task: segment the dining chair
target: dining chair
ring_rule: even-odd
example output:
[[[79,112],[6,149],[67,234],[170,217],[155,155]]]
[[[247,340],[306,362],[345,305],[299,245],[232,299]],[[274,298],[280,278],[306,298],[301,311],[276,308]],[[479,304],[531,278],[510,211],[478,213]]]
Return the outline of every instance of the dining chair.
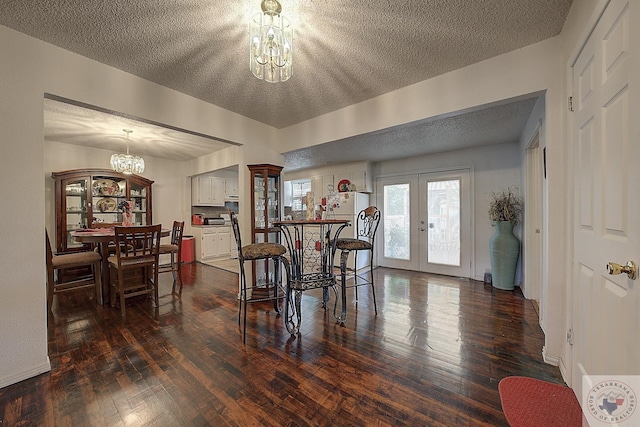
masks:
[[[159,253],[161,255],[170,255],[170,263],[159,265],[159,273],[172,272],[173,278],[172,293],[175,293],[176,283],[179,283],[179,294],[182,294],[182,280],[181,276],[182,268],[181,256],[182,252],[181,248],[184,229],[184,221],[174,221],[173,224],[169,244],[160,244]]]
[[[355,288],[355,292],[356,300],[358,300],[357,287],[365,285],[371,285],[375,313],[377,314],[377,308],[374,283],[373,262],[373,255],[374,241],[380,218],[380,211],[374,206],[370,206],[359,212],[356,221],[356,237],[353,238],[341,237],[336,240],[335,251],[340,250],[340,268],[343,294],[347,288]],[[367,271],[363,272],[357,272],[357,257],[359,251],[369,251],[369,267]],[[354,268],[352,277],[354,281],[351,285],[346,285],[347,275],[347,263],[350,252],[354,252]],[[370,278],[365,277],[366,273]]]
[[[243,343],[246,343],[246,332],[248,292],[257,289],[257,286],[247,286],[247,281],[244,267],[245,261],[264,260],[273,260],[274,264],[274,283],[268,285],[273,285],[274,294],[265,298],[250,300],[253,302],[273,300],[274,309],[279,317],[280,311],[278,307],[278,290],[282,285],[280,281],[281,277],[279,269],[280,264],[283,264],[288,287],[291,275],[289,262],[285,256],[286,249],[283,245],[273,242],[254,243],[244,246],[242,244],[240,230],[238,220],[236,215],[233,211],[229,210],[229,214],[237,246],[238,252],[240,291],[238,319],[239,325],[242,316],[242,312],[244,307],[243,328]]]
[[[111,282],[110,287],[110,304],[115,307],[116,296],[119,296],[122,316],[126,316],[125,299],[141,295],[149,295],[153,298],[156,309],[159,305],[158,292],[158,266],[161,225],[121,227],[115,227],[115,239],[116,253],[108,258],[110,269]]]
[[[47,301],[48,309],[51,310],[54,295],[59,293],[89,288],[95,288],[96,300],[103,305],[102,291],[101,274],[100,266],[102,258],[99,254],[92,251],[73,252],[62,254],[53,254],[51,245],[47,230],[45,228],[46,244],[47,289]],[[90,267],[92,272],[88,275],[83,275],[68,281],[62,281],[62,270],[75,268]],[[54,274],[57,273],[57,279]]]

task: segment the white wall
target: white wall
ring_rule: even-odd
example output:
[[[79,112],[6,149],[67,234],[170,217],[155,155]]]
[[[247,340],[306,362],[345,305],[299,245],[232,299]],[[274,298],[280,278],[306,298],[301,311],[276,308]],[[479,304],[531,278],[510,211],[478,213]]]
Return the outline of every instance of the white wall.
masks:
[[[0,235],[4,244],[0,246],[2,276],[0,290],[0,387],[10,384],[46,371],[50,368],[47,353],[46,269],[45,265],[44,232],[47,215],[51,215],[51,208],[45,209],[50,172],[45,169],[45,146],[43,138],[43,101],[45,92],[137,117],[230,140],[244,145],[242,149],[257,151],[266,159],[281,159],[280,154],[273,150],[275,138],[273,128],[88,59],[0,26],[0,51],[6,60],[0,61],[0,127],[2,131],[2,155],[0,159],[0,200],[3,204],[3,214],[0,223]],[[164,212],[155,206],[156,195],[160,206],[173,196],[180,183],[171,179],[173,164],[151,162],[145,175],[160,182],[154,189],[154,220],[165,222],[182,213],[173,209]],[[68,168],[57,161],[50,159],[49,169]],[[189,162],[184,173],[189,174],[194,166]],[[88,159],[84,166],[97,165]],[[186,191],[186,178],[182,192]]]

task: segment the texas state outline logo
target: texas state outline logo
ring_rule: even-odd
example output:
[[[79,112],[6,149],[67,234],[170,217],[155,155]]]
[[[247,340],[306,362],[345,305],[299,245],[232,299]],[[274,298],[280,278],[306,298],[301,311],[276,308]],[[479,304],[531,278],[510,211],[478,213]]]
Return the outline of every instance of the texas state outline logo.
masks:
[[[622,425],[636,426],[637,419],[634,416],[638,404],[636,391],[629,384],[618,379],[611,379],[606,379],[594,384],[586,393],[583,403],[583,412],[592,418],[588,422],[597,421],[603,424],[624,426]],[[634,424],[625,424],[629,422]]]

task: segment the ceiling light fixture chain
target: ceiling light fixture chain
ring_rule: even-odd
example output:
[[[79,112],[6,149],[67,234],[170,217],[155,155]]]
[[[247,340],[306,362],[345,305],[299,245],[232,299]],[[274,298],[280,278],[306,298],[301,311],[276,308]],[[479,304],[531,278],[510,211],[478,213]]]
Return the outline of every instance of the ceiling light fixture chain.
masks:
[[[283,82],[289,79],[292,75],[293,51],[293,29],[288,20],[281,14],[282,8],[280,3],[276,0],[263,0],[261,4],[262,12],[255,15],[250,24],[250,69],[257,78],[270,82]]]
[[[127,134],[126,141],[126,154],[113,154],[110,161],[111,167],[114,171],[125,174],[140,174],[144,172],[145,164],[143,159],[138,156],[129,155],[129,136],[133,131],[130,129],[122,129]]]

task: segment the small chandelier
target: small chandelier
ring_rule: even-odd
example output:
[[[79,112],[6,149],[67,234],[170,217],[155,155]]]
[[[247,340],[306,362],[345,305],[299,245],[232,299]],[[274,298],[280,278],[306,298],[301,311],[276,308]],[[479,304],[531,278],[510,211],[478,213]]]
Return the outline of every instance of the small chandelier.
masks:
[[[293,29],[287,19],[281,15],[282,8],[278,0],[263,0],[261,4],[262,13],[256,14],[250,22],[250,69],[257,78],[270,82],[284,82],[292,76],[293,36]]]
[[[144,172],[145,165],[143,159],[138,156],[129,155],[129,134],[133,132],[131,129],[122,129],[127,134],[126,145],[126,154],[113,154],[110,161],[111,167],[114,171],[125,174],[140,174]]]

